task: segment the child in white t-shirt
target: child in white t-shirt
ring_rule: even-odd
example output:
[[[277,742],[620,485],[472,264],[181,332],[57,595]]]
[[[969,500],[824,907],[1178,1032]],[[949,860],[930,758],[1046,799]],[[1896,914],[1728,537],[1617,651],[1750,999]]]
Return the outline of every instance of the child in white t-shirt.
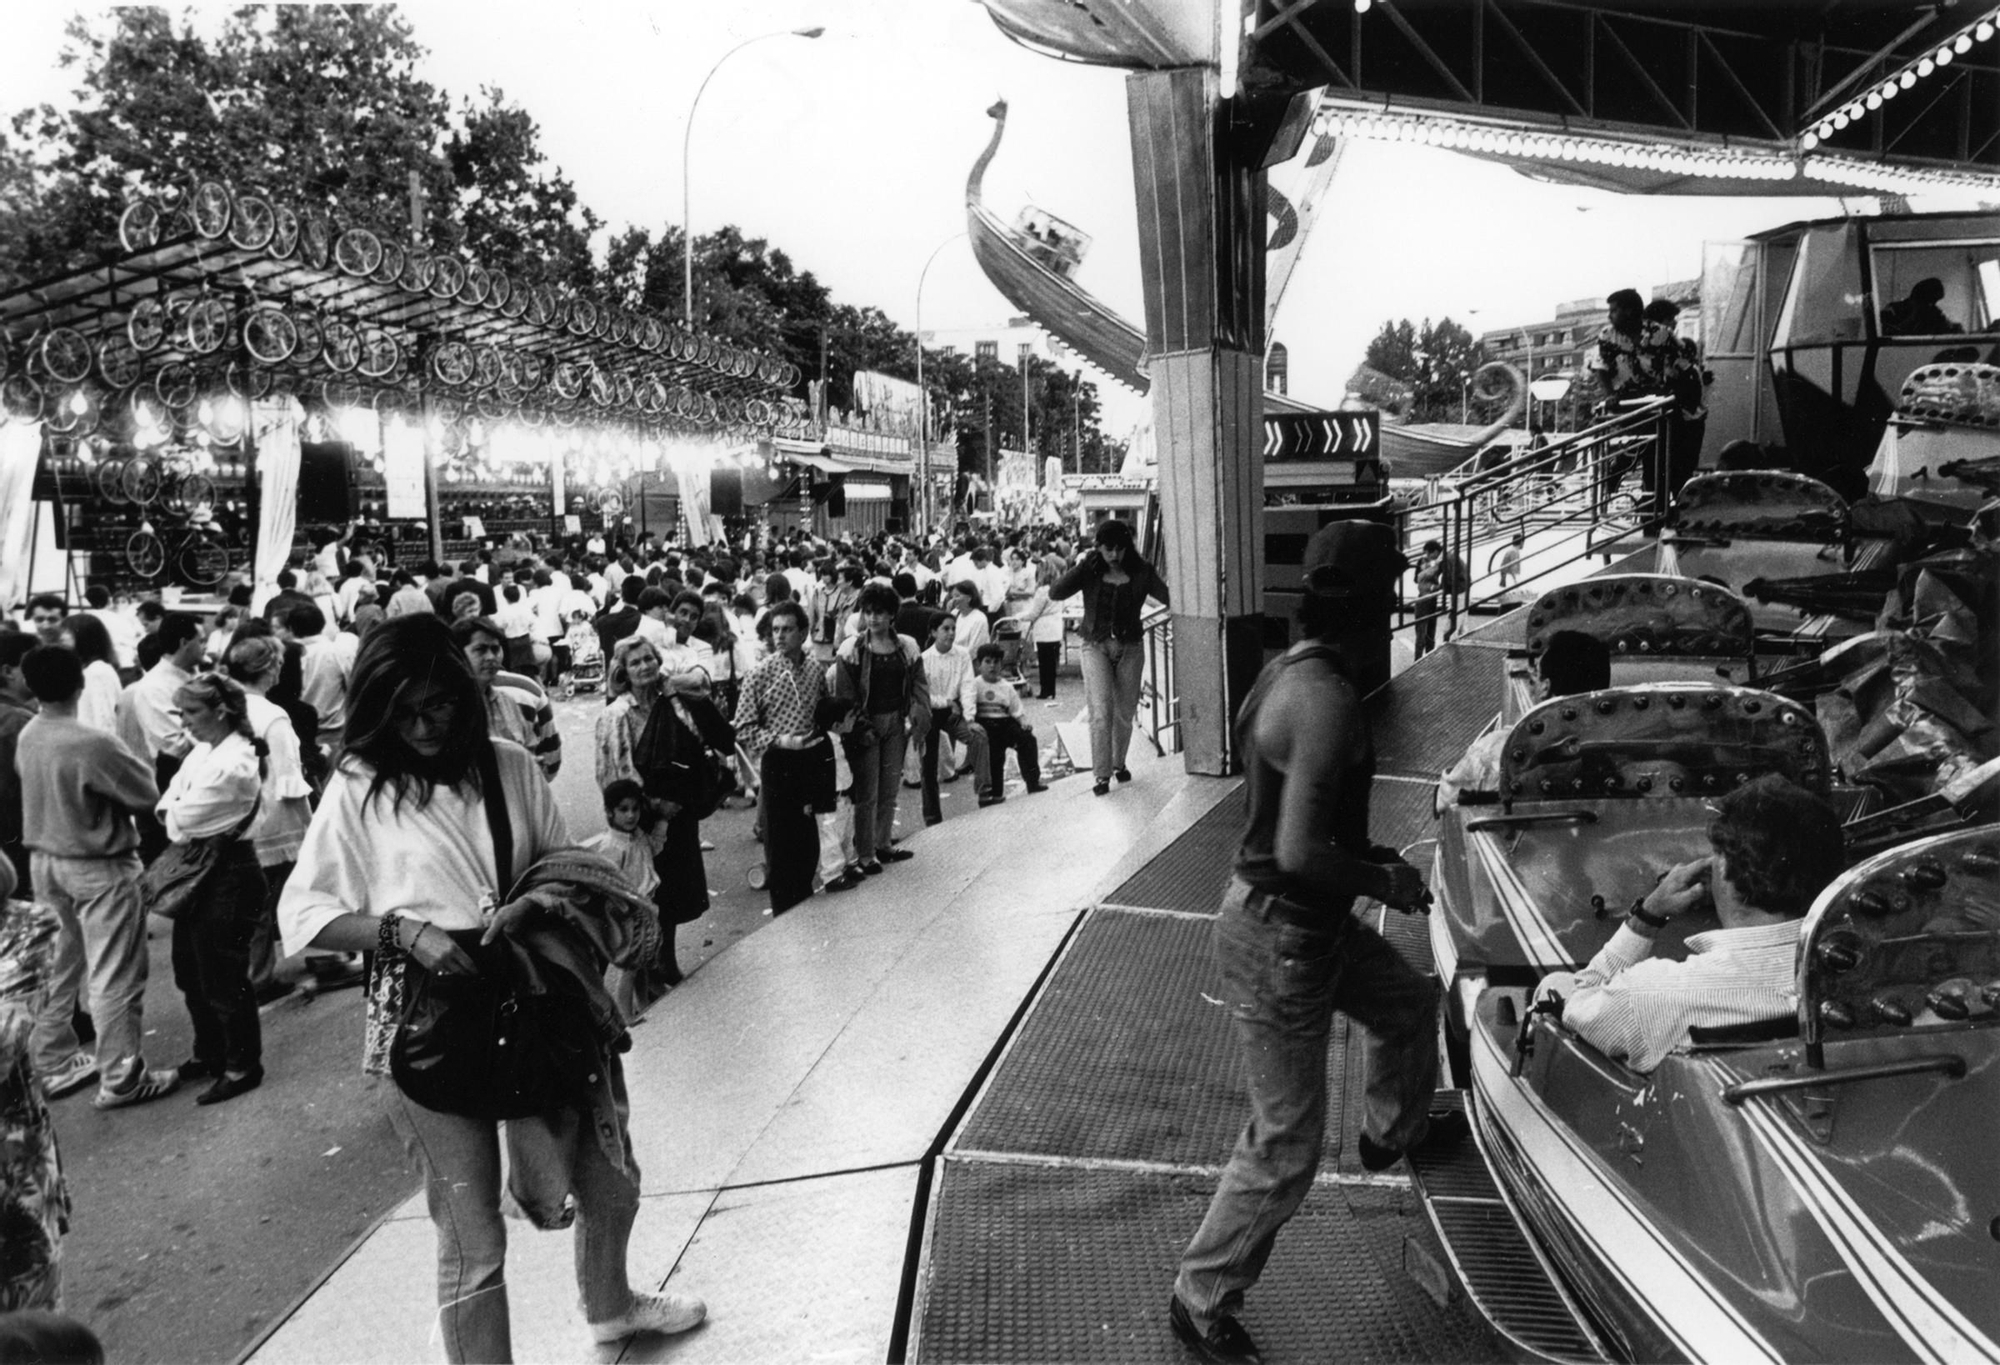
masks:
[[[1036,793],[1046,789],[1040,778],[1038,747],[1033,729],[1025,722],[1025,710],[1015,686],[1000,676],[1005,652],[999,644],[987,643],[975,650],[974,659],[978,671],[974,684],[976,723],[986,732],[991,768],[990,796],[982,799],[982,805],[1004,801],[1004,775],[1006,756],[1010,749],[1015,752],[1027,792]]]

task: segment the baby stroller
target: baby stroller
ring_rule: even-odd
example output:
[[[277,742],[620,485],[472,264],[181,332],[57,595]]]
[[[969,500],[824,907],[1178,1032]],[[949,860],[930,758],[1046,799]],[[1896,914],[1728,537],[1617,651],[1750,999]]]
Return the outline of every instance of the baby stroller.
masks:
[[[992,634],[993,641],[1003,652],[1001,663],[1001,674],[1004,679],[1017,685],[1026,682],[1022,669],[1022,660],[1027,632],[1025,625],[1016,618],[1002,618],[994,624]]]
[[[580,692],[601,690],[605,681],[605,657],[598,637],[584,613],[577,612],[564,638],[570,654],[569,667],[564,677],[564,696],[571,699]]]

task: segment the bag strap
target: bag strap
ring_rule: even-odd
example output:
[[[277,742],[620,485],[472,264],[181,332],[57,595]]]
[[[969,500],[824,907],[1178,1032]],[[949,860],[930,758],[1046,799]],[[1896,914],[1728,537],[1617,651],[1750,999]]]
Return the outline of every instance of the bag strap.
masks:
[[[494,845],[497,899],[505,899],[512,888],[513,840],[507,805],[495,751],[489,742],[479,760],[483,808]]]

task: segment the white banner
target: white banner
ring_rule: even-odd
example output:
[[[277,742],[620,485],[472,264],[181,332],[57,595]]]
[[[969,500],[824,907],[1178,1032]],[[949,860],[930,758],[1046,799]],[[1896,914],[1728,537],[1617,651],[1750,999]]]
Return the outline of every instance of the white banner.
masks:
[[[260,612],[265,602],[278,591],[276,579],[289,560],[296,530],[301,447],[299,424],[283,409],[260,404],[258,409],[256,458],[260,497],[258,523],[253,562],[253,609]]]
[[[679,465],[676,471],[680,500],[680,509],[689,529],[689,536],[695,546],[705,546],[712,538],[710,486],[710,470],[706,467],[697,467],[692,460]]]
[[[28,595],[27,575],[35,512],[32,489],[41,447],[42,429],[40,422],[24,423],[8,421],[0,423],[0,608],[10,609]]]
[[[392,421],[385,424],[383,435],[383,451],[387,517],[392,520],[427,520],[428,514],[425,487],[426,436],[422,427],[401,421]]]

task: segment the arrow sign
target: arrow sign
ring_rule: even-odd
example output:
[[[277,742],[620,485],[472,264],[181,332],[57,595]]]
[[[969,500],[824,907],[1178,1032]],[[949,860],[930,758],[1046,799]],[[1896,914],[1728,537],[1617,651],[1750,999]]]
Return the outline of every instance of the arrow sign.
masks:
[[[1373,412],[1272,413],[1264,418],[1263,452],[1266,463],[1292,463],[1344,461],[1374,456],[1379,446],[1379,415]]]

